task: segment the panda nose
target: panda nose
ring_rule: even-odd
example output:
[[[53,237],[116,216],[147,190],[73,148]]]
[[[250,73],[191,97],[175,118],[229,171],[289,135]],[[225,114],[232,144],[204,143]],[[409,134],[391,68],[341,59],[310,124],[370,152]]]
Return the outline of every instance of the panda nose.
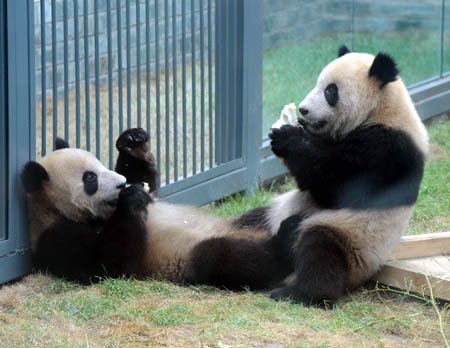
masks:
[[[301,114],[302,115],[304,116],[308,114],[310,112],[306,109],[301,107],[300,106],[299,111]]]

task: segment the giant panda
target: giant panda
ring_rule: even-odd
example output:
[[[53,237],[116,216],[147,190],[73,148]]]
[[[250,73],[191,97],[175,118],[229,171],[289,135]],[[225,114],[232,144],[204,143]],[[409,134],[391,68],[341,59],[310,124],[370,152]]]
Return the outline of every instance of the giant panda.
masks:
[[[47,270],[54,275],[85,284],[89,284],[105,277],[128,277],[145,278],[156,277],[179,283],[196,284],[208,284],[233,289],[247,287],[253,289],[272,288],[289,273],[284,256],[279,253],[281,242],[269,234],[268,229],[242,224],[233,219],[224,219],[205,214],[199,208],[165,203],[154,199],[138,182],[156,183],[154,161],[149,149],[147,133],[141,129],[129,129],[118,138],[116,145],[119,153],[115,171],[110,171],[92,154],[84,150],[71,148],[61,139],[57,140],[56,149],[38,162],[31,161],[26,164],[22,172],[22,180],[27,193],[31,247],[36,269]]]
[[[375,56],[364,53],[352,53],[346,46],[340,46],[337,58],[327,65],[319,75],[316,86],[299,105],[300,118],[298,126],[286,125],[269,133],[272,150],[286,165],[299,187],[276,198],[271,206],[248,212],[239,219],[256,222],[255,226],[265,225],[271,233],[286,241],[284,250],[294,271],[271,293],[271,297],[278,300],[289,299],[306,305],[333,302],[348,291],[355,289],[372,276],[386,260],[404,232],[416,201],[428,150],[428,135],[399,76],[395,61],[389,55],[380,53]]]

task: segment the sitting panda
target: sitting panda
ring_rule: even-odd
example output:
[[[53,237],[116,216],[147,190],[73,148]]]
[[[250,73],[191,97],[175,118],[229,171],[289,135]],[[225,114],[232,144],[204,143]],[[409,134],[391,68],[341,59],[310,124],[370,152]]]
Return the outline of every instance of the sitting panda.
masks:
[[[280,239],[291,240],[285,246],[291,269],[295,269],[271,295],[273,299],[288,299],[309,305],[336,300],[348,290],[354,289],[370,278],[387,259],[404,232],[416,201],[428,150],[428,136],[396,68],[396,64],[390,56],[380,53],[375,56],[363,53],[352,53],[343,45],[339,50],[338,57],[323,69],[318,78],[316,86],[299,105],[301,117],[297,126],[285,125],[269,134],[273,153],[282,159],[297,182],[298,189],[279,196],[271,206],[246,213],[240,219],[265,223],[273,235],[278,233]]]
[[[197,208],[154,201],[140,183],[125,187],[127,182],[145,182],[156,183],[157,175],[149,148],[147,133],[141,129],[132,129],[124,132],[115,143],[119,153],[115,172],[107,169],[90,153],[80,149],[69,148],[67,143],[60,139],[56,142],[56,150],[46,156],[39,162],[30,161],[25,166],[22,173],[23,184],[27,192],[29,223],[32,251],[36,268],[49,271],[57,276],[87,284],[106,276],[111,277],[132,276],[137,278],[160,277],[170,281],[193,284],[198,283],[215,285],[231,289],[246,287],[253,289],[272,288],[290,272],[283,256],[279,252],[280,240],[270,235],[268,229],[239,224],[232,219],[223,219],[207,215]]]

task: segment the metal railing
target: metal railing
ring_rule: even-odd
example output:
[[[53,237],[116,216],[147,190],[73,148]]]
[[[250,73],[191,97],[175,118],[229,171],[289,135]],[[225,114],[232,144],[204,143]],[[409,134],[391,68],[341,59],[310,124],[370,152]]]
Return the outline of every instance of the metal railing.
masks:
[[[63,137],[74,145],[92,152],[112,169],[114,162],[114,141],[124,129],[132,127],[144,127],[151,135],[151,147],[156,156],[164,185],[203,171],[214,166],[214,92],[215,0],[115,0],[107,1],[91,0],[35,0],[36,51],[40,57],[36,71],[37,102],[37,158],[43,156],[53,148],[54,141],[57,136]]]

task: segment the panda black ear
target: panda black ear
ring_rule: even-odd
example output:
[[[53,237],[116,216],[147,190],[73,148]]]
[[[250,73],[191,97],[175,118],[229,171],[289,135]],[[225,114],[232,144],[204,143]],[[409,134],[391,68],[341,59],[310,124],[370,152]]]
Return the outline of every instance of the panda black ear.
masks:
[[[341,45],[338,50],[338,58],[348,53],[351,53],[351,50],[345,45]]]
[[[24,186],[27,193],[34,193],[38,191],[42,188],[42,183],[45,179],[45,181],[49,181],[49,177],[47,172],[43,166],[38,163],[33,161],[29,161],[25,166],[21,174],[21,178]]]
[[[68,148],[70,147],[68,143],[64,139],[57,137],[55,141],[55,150],[63,149],[64,148]]]
[[[369,71],[369,77],[375,77],[380,83],[380,89],[384,87],[387,83],[395,81],[397,79],[399,71],[393,58],[386,54],[382,53],[378,53],[373,62],[371,67]]]

